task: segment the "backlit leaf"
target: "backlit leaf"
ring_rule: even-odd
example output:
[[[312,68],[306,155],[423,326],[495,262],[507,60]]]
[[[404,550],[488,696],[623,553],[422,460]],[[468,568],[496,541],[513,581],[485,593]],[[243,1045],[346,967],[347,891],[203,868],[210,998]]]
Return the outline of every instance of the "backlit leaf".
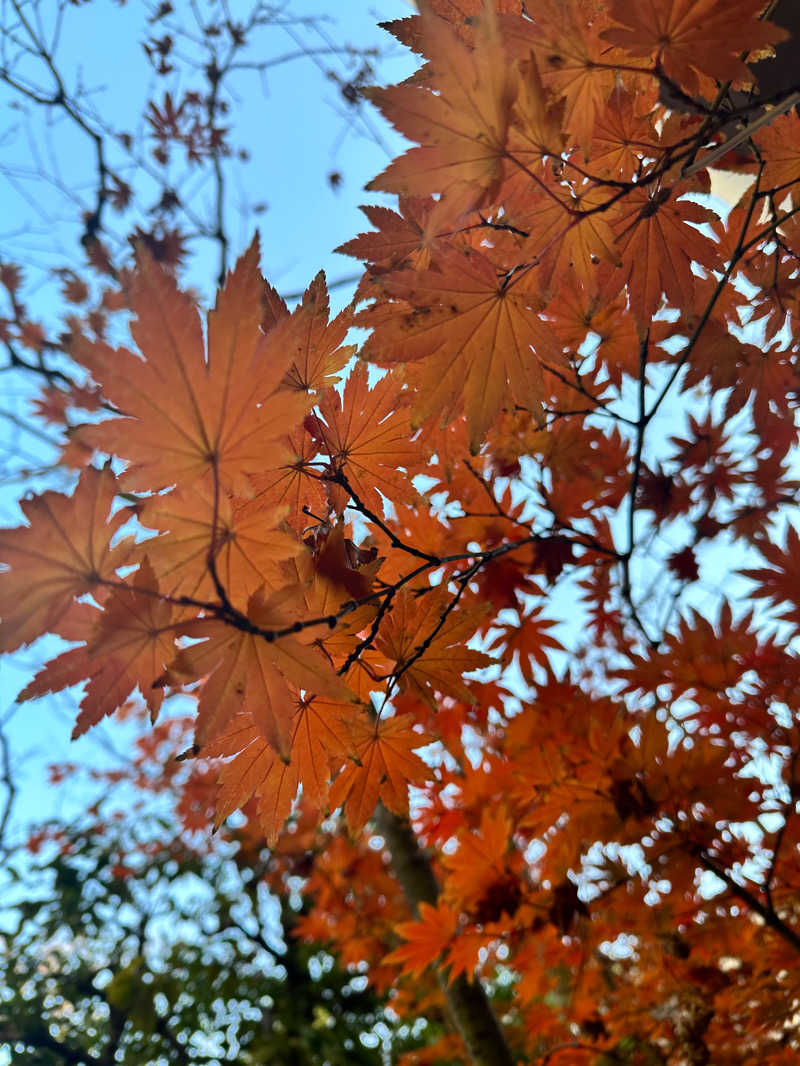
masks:
[[[54,629],[76,598],[97,591],[105,581],[115,581],[117,569],[125,564],[130,554],[131,544],[123,541],[112,548],[111,541],[130,516],[129,512],[120,509],[111,517],[110,512],[117,488],[116,480],[109,467],[101,470],[90,467],[84,471],[72,497],[50,491],[20,504],[29,525],[0,532],[0,551],[7,570],[0,573],[0,651],[10,651]]]

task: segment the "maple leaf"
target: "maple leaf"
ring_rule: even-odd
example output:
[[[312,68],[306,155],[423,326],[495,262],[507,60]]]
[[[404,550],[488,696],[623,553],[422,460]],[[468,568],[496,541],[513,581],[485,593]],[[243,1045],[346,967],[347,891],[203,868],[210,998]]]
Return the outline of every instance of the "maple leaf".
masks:
[[[79,338],[74,343],[73,356],[88,368],[110,402],[121,412],[121,416],[83,429],[83,438],[96,447],[130,462],[122,478],[126,486],[150,491],[180,483],[185,488],[212,470],[221,486],[248,489],[243,475],[262,471],[266,453],[278,464],[281,439],[299,423],[311,403],[304,393],[281,390],[281,383],[292,366],[293,352],[275,348],[270,339],[277,329],[265,336],[260,327],[263,281],[258,269],[259,246],[255,240],[237,263],[208,318],[208,358],[205,353],[200,317],[188,297],[179,291],[174,281],[147,256],[141,255],[132,293],[136,319],[130,330],[143,355]]]
[[[13,294],[19,290],[22,285],[24,277],[22,270],[16,263],[4,262],[0,267],[0,283],[5,287],[9,294]]]
[[[434,413],[449,420],[465,407],[472,451],[476,451],[503,404],[512,399],[530,409],[535,419],[542,420],[543,385],[542,362],[563,363],[563,357],[554,335],[541,319],[538,299],[515,284],[513,278],[499,277],[493,264],[478,251],[462,252],[450,250],[437,260],[437,271],[400,271],[377,279],[391,297],[408,302],[409,310],[391,301],[359,313],[356,321],[375,330],[365,349],[368,358],[381,365],[425,359],[414,402],[414,411],[420,422]]]
[[[281,761],[274,748],[268,744],[249,711],[240,711],[234,715],[223,729],[196,751],[199,757],[211,759],[233,757],[220,768],[218,779],[218,790],[216,798],[214,828],[218,828],[230,814],[244,805],[264,782],[276,762],[285,770],[287,764]],[[281,828],[289,813],[296,794],[297,784],[295,779],[295,787],[280,823]]]
[[[506,860],[512,828],[508,813],[501,807],[494,809],[485,809],[481,817],[479,834],[466,830],[458,834],[458,849],[443,859],[448,873],[444,888],[444,899],[451,904],[469,909],[483,898],[492,884],[506,876],[507,871]]]
[[[539,264],[525,285],[535,284],[545,297],[560,290],[560,282],[568,280],[573,273],[585,292],[593,295],[598,289],[598,263],[603,261],[619,265],[620,259],[611,224],[611,213],[604,210],[609,204],[608,192],[585,183],[569,199],[540,195],[523,211],[519,221],[533,234],[523,245],[523,256]],[[542,248],[542,232],[550,236]]]
[[[563,521],[569,516],[595,510],[600,500],[604,505],[617,506],[625,492],[625,484],[619,477],[619,471],[626,468],[629,456],[629,444],[616,427],[606,434],[594,427],[580,430],[574,422],[565,420],[556,424],[542,443],[543,460],[550,472],[553,486],[549,494],[553,510]],[[573,547],[567,540],[553,537],[537,542],[537,561],[551,582],[572,558]]]
[[[628,691],[638,691],[658,676],[659,684],[670,685],[674,694],[694,693],[695,697],[716,703],[729,704],[725,691],[739,682],[757,648],[757,639],[751,628],[752,613],[734,621],[730,604],[723,603],[716,625],[693,610],[690,618],[681,619],[677,632],[667,638],[664,648],[645,657],[631,654],[632,668],[620,671],[620,675],[629,679]],[[753,577],[753,572],[745,572],[747,576]]]
[[[308,526],[308,515],[325,511],[325,493],[316,462],[318,446],[312,435],[301,426],[280,441],[280,450],[285,453],[285,460],[281,465],[250,476],[253,508],[265,513],[281,513],[288,507],[287,524],[299,534]]]
[[[391,811],[405,813],[408,807],[408,785],[425,781],[431,771],[413,750],[429,744],[429,738],[413,729],[414,719],[409,714],[390,718],[378,718],[373,722],[366,719],[354,723],[352,734],[352,752],[357,762],[348,764],[332,782],[330,794],[330,804],[332,809],[344,806],[348,827],[353,834],[371,817],[380,798]]]
[[[473,694],[461,678],[464,673],[489,665],[492,660],[484,653],[467,647],[464,640],[475,631],[477,621],[484,613],[480,610],[447,612],[453,598],[445,591],[436,589],[416,597],[406,587],[395,597],[391,611],[381,627],[377,643],[380,650],[396,664],[395,673],[401,673],[401,684],[414,692],[424,701],[432,705],[434,693],[439,692],[472,702]]]
[[[347,309],[329,323],[329,302],[324,272],[320,271],[306,291],[299,306],[289,315],[283,317],[276,325],[269,338],[271,351],[291,354],[292,362],[283,382],[287,388],[299,391],[320,391],[338,381],[335,375],[344,367],[355,351],[355,346],[342,346],[351,323],[352,313]]]
[[[547,649],[564,650],[562,644],[546,631],[556,623],[541,616],[539,611],[535,610],[521,619],[519,626],[507,628],[500,633],[489,650],[495,652],[501,647],[505,661],[510,661],[513,656],[517,656],[519,668],[526,683],[531,687],[535,681],[533,666],[534,662],[546,669],[549,665]]]
[[[425,270],[430,264],[430,256],[439,246],[440,242],[433,214],[435,202],[432,198],[401,197],[398,203],[399,214],[382,206],[368,205],[360,207],[376,230],[361,234],[337,248],[337,252],[355,257],[371,264],[374,273],[387,269],[395,269],[403,265]],[[358,295],[363,294],[368,282],[365,277],[359,285]]]
[[[692,261],[713,270],[719,266],[719,253],[714,243],[689,223],[709,222],[716,218],[713,212],[697,204],[675,200],[669,188],[631,190],[615,222],[617,244],[623,258],[618,280],[627,280],[631,307],[641,332],[649,324],[665,293],[669,303],[685,310],[694,308],[695,278],[691,268]]]
[[[567,136],[561,139],[581,145],[586,155],[597,118],[603,111],[608,98],[617,83],[612,56],[608,56],[608,45],[598,37],[605,21],[594,16],[589,25],[571,3],[565,4],[557,0],[539,0],[527,19],[509,16],[500,19],[508,51],[523,61],[533,54],[536,58],[543,84],[554,96],[563,98],[563,107],[559,117]]]
[[[88,301],[90,294],[89,286],[71,270],[63,270],[58,272],[62,280],[62,294],[65,300],[71,303],[78,304]]]
[[[298,774],[306,796],[319,808],[323,808],[330,777],[329,768],[340,763],[354,751],[353,736],[366,719],[364,707],[321,696],[299,700],[293,724],[292,751],[292,763],[297,766]]]
[[[295,700],[290,684],[309,693],[346,700],[355,699],[318,649],[291,636],[272,637],[273,631],[290,628],[303,613],[297,590],[290,588],[267,599],[262,590],[250,598],[247,613],[238,626],[211,619],[188,623],[183,631],[199,642],[182,650],[170,668],[169,676],[193,680],[208,675],[200,692],[196,728],[196,744],[201,747],[218,733],[238,710],[249,711],[264,737],[285,762],[291,757],[290,728]],[[301,634],[309,641],[314,639],[310,629]]]
[[[785,546],[763,539],[757,545],[768,566],[748,568],[739,572],[757,584],[754,595],[776,606],[786,603],[791,605],[780,617],[788,621],[795,627],[800,627],[800,563],[800,535],[795,527],[790,525],[786,531]]]
[[[640,164],[640,157],[637,150],[650,143],[657,142],[657,135],[652,125],[639,109],[637,98],[617,83],[604,107],[598,114],[594,124],[590,156],[593,174],[631,179],[637,174]]]
[[[255,794],[258,801],[258,816],[269,846],[274,845],[288,817],[300,786],[306,799],[319,809],[323,808],[327,800],[331,766],[334,760],[343,761],[350,751],[352,726],[360,712],[354,705],[316,698],[309,700],[296,700],[289,734],[291,755],[288,763],[283,761],[255,724],[252,715],[246,712],[237,714],[224,732],[213,739],[198,753],[205,758],[233,756],[220,770],[214,825],[219,826],[232,812],[241,807]]]
[[[758,184],[762,189],[788,187],[800,180],[800,150],[797,145],[800,134],[800,118],[793,109],[789,114],[776,117],[766,128],[759,131],[753,137],[763,153],[765,164]]]
[[[341,471],[357,497],[373,511],[383,512],[381,494],[392,501],[409,502],[416,497],[407,469],[413,467],[418,457],[418,450],[410,439],[412,435],[407,410],[408,395],[401,393],[398,382],[388,375],[369,389],[368,384],[368,367],[360,362],[349,376],[343,395],[330,389],[320,401],[321,419],[313,415],[306,418],[306,428],[313,433],[328,456],[333,474]]]
[[[415,977],[419,977],[427,967],[435,962],[446,951],[458,929],[458,915],[447,905],[439,901],[436,906],[423,902],[419,906],[419,919],[400,923],[395,930],[407,942],[388,954],[386,964],[396,964],[402,966],[405,972]]]
[[[84,471],[72,497],[51,491],[19,504],[29,524],[0,532],[0,550],[7,569],[0,573],[0,651],[10,651],[54,629],[76,598],[96,591],[106,582],[115,581],[117,569],[127,562],[133,545],[126,539],[112,547],[111,542],[131,515],[127,510],[119,510],[113,516],[109,514],[117,489],[117,482],[111,470],[89,467]]]
[[[507,61],[491,5],[487,5],[477,27],[474,50],[462,42],[445,20],[425,10],[420,18],[420,47],[428,57],[437,92],[407,84],[385,89],[370,89],[366,94],[401,134],[423,146],[410,149],[367,185],[367,189],[418,196],[444,192],[460,211],[477,205],[498,186],[501,179],[512,105],[517,93],[517,67]]]
[[[692,388],[705,378],[709,379],[715,391],[735,387],[740,379],[742,366],[750,362],[750,346],[745,344],[738,338],[729,332],[725,324],[712,320],[706,326],[692,348],[685,382],[686,388]],[[754,356],[761,353],[752,345],[752,352]]]
[[[705,96],[712,100],[716,89],[715,82],[734,81],[753,82],[752,73],[739,56],[785,40],[786,31],[760,18],[765,6],[760,0],[669,0],[663,4],[654,1],[633,5],[624,0],[612,0],[610,12],[614,20],[624,28],[609,28],[602,35],[605,39],[626,49],[631,55],[653,57],[667,75],[691,97]]]
[[[266,509],[261,500],[245,501],[234,499],[227,493],[219,493],[216,500],[211,478],[204,478],[189,490],[179,489],[163,495],[154,495],[142,503],[139,516],[142,524],[163,534],[142,544],[162,584],[174,595],[182,594],[200,598],[214,596],[215,588],[209,568],[209,557],[213,551],[216,572],[231,602],[244,602],[264,584],[280,583],[279,562],[298,554],[303,548],[299,539],[283,529],[275,528],[288,511],[287,507]]]
[[[152,719],[157,715],[164,696],[163,689],[158,683],[166,665],[175,656],[175,625],[172,605],[159,597],[159,585],[146,557],[128,585],[112,587],[104,599],[102,611],[85,604],[76,605],[79,613],[68,629],[60,628],[60,635],[86,641],[81,647],[66,651],[46,664],[18,697],[22,700],[34,698],[86,681],[87,687],[72,736],[77,737],[125,704],[137,686],[146,700]]]
[[[495,939],[496,933],[487,933],[474,929],[467,929],[454,939],[447,953],[446,960],[448,971],[448,979],[452,981],[462,974],[468,975],[468,979],[472,980],[477,965],[482,954],[486,955],[487,949]]]
[[[754,426],[761,434],[764,441],[778,445],[777,437],[782,428],[789,436],[788,448],[795,442],[793,419],[795,369],[792,361],[782,347],[775,343],[771,346],[741,346],[737,379],[725,407],[725,413],[728,417],[739,411],[748,401],[752,400],[752,414]]]

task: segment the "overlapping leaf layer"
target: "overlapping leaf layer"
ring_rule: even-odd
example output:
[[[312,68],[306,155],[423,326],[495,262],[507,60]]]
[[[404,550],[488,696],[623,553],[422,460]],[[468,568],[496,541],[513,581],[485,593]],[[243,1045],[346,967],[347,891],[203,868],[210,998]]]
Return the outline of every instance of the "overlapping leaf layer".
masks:
[[[89,464],[71,497],[48,493],[25,504],[28,525],[2,534],[2,649],[54,632],[76,645],[49,663],[22,694],[29,698],[86,680],[78,733],[140,694],[154,718],[172,693],[197,700],[193,754],[218,768],[217,824],[242,805],[276,849],[278,877],[298,872],[300,852],[317,854],[305,887],[316,903],[299,925],[395,991],[398,1012],[430,1009],[442,994],[432,972],[498,981],[512,1051],[523,1063],[786,1065],[798,1061],[800,826],[797,815],[800,698],[798,532],[784,517],[796,504],[798,350],[800,119],[780,108],[728,157],[720,146],[760,114],[756,67],[785,35],[760,0],[539,1],[535,4],[432,1],[389,29],[422,58],[414,78],[370,95],[412,145],[370,187],[399,196],[397,206],[366,209],[373,228],[342,248],[366,262],[356,301],[331,322],[322,276],[290,314],[260,276],[256,241],[228,277],[205,327],[191,299],[145,254],[122,297],[133,314],[131,350],[78,336],[71,351],[101,392],[107,416],[78,433]],[[376,807],[407,818],[430,855],[440,894],[412,916],[368,839]],[[751,178],[740,202],[716,213],[705,157]],[[345,344],[351,324],[370,331],[360,351]],[[720,588],[721,570],[741,569]]]

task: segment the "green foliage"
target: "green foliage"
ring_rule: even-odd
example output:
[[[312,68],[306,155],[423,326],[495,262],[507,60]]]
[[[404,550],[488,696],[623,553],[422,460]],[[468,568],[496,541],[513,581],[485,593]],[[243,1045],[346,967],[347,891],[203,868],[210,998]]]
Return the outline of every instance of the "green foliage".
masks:
[[[219,844],[212,853],[194,849],[176,834],[167,820],[151,816],[105,823],[92,815],[73,827],[49,825],[33,838],[34,859],[11,873],[10,905],[2,915],[2,959],[0,963],[0,1047],[20,1066],[123,1062],[128,1066],[162,1066],[186,1063],[254,1063],[287,1066],[380,1066],[380,1041],[390,1038],[391,1024],[363,977],[344,972],[330,955],[303,944],[289,934],[297,915],[286,900],[277,901],[266,892],[257,870],[237,867],[234,846]]]

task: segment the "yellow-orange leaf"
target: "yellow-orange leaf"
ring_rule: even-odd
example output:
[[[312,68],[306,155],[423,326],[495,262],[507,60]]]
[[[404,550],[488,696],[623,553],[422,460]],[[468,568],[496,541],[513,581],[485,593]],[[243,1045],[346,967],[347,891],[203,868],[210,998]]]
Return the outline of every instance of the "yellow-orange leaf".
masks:
[[[72,354],[85,365],[122,416],[83,429],[83,439],[106,452],[129,461],[124,477],[126,487],[151,491],[178,483],[187,486],[212,469],[224,487],[246,486],[245,475],[263,470],[266,454],[277,465],[280,440],[298,424],[311,402],[303,393],[281,390],[281,382],[291,366],[292,353],[271,343],[280,326],[265,335],[261,329],[263,281],[258,268],[258,245],[255,240],[228,278],[208,319],[208,356],[204,342],[200,318],[189,297],[179,291],[174,281],[151,259],[141,255],[134,285],[133,306],[137,319],[130,329],[142,355],[79,337]]]
[[[132,544],[126,540],[112,548],[112,538],[131,515],[124,510],[108,517],[116,490],[116,480],[109,467],[101,470],[90,467],[84,471],[72,497],[49,491],[20,505],[30,525],[0,532],[0,558],[9,569],[0,574],[0,651],[10,651],[33,640],[54,628],[76,598],[96,590],[103,582],[115,579],[117,569],[126,564]]]
[[[429,768],[412,750],[428,744],[428,738],[413,730],[414,718],[408,714],[388,719],[363,720],[353,724],[353,751],[359,763],[347,765],[333,782],[329,795],[332,809],[344,805],[348,827],[354,834],[371,816],[380,798],[395,813],[405,813],[408,803],[408,785],[423,782],[429,774]]]
[[[438,271],[401,271],[378,279],[390,296],[407,302],[407,309],[390,299],[358,315],[359,324],[375,329],[366,349],[371,360],[383,365],[424,359],[413,410],[420,421],[435,413],[444,421],[466,410],[471,448],[476,452],[503,404],[515,401],[541,420],[544,388],[541,362],[563,363],[563,356],[551,329],[542,319],[536,298],[514,283],[513,278],[499,277],[495,266],[478,251],[462,252],[451,249],[437,259]]]
[[[75,624],[83,629],[84,644],[61,654],[46,665],[20,695],[20,699],[34,698],[87,680],[88,684],[73,733],[76,738],[122,706],[138,686],[153,717],[157,714],[163,699],[163,688],[156,683],[175,654],[173,606],[160,598],[158,583],[146,558],[127,586],[112,588],[105,599],[102,612],[86,604],[77,604],[68,636],[76,637]]]
[[[263,593],[257,593],[250,599],[246,620],[242,620],[241,627],[217,620],[202,620],[185,628],[190,636],[207,638],[183,650],[173,664],[172,673],[192,679],[208,675],[200,693],[196,730],[196,743],[201,747],[216,735],[239,710],[249,711],[264,737],[283,760],[288,762],[291,749],[290,728],[296,696],[289,687],[289,683],[311,694],[324,695],[346,701],[354,698],[319,650],[289,635],[271,639],[272,631],[290,626],[299,615],[293,615],[284,594],[266,600]],[[306,630],[303,634],[307,640],[313,639],[312,631]]]
[[[504,156],[512,105],[517,93],[517,67],[506,59],[492,7],[488,4],[478,23],[474,50],[463,43],[446,21],[427,10],[421,17],[421,45],[435,76],[436,94],[420,87],[404,84],[387,89],[370,89],[368,96],[404,136],[423,146],[408,150],[366,188],[420,197],[443,192],[465,210],[480,203],[487,192],[497,186],[502,177]]]

